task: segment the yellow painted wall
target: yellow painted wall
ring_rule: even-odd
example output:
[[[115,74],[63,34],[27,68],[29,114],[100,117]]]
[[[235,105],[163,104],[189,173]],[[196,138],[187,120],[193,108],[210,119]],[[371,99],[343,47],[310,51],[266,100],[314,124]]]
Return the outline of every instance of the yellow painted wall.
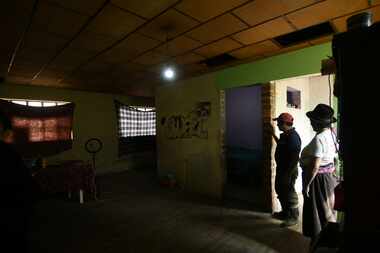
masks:
[[[56,156],[48,157],[48,162],[53,163],[60,160],[73,159],[90,160],[91,156],[85,151],[84,146],[87,139],[95,137],[101,139],[103,143],[103,149],[97,156],[97,173],[105,173],[124,170],[135,167],[153,165],[156,158],[154,154],[134,154],[122,159],[118,159],[117,119],[114,104],[114,98],[124,103],[134,105],[154,105],[154,99],[144,98],[130,97],[112,94],[107,94],[88,92],[42,87],[16,85],[12,84],[1,84],[0,89],[0,98],[13,98],[24,99],[47,100],[74,102],[76,106],[74,114],[74,133],[73,148]]]
[[[173,173],[178,181],[181,188],[186,191],[197,193],[213,197],[220,198],[222,194],[222,188],[223,176],[220,155],[220,117],[219,92],[215,84],[215,74],[208,74],[178,83],[172,83],[159,87],[156,93],[157,123],[157,132],[158,172],[161,177],[169,173]],[[191,111],[197,102],[211,102],[211,114],[207,121],[208,135],[208,139],[203,139],[195,137],[180,139],[171,139],[167,137],[165,126],[160,123],[163,117],[167,118],[174,115],[183,115]]]

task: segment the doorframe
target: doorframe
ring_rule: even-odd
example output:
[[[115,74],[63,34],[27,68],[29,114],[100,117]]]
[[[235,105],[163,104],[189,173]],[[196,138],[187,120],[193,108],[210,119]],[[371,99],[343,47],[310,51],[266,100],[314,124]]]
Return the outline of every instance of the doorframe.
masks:
[[[262,106],[263,128],[263,192],[263,196],[264,200],[263,204],[268,211],[272,212],[278,209],[278,204],[274,186],[275,184],[276,167],[274,159],[275,145],[274,140],[271,133],[272,124],[275,117],[276,101],[276,93],[275,84],[272,82],[262,84]]]
[[[260,84],[262,91],[262,96],[261,100],[262,105],[263,135],[263,165],[261,173],[262,177],[262,199],[260,200],[261,206],[259,208],[268,212],[272,212],[278,208],[277,204],[275,191],[274,187],[275,173],[274,150],[275,151],[274,141],[268,128],[271,127],[272,120],[275,116],[275,84],[271,82],[269,83]],[[226,102],[225,104],[226,95],[225,90],[219,90],[220,122],[219,140],[220,148],[220,163],[222,174],[222,199],[225,199],[225,192],[227,180],[226,151]]]

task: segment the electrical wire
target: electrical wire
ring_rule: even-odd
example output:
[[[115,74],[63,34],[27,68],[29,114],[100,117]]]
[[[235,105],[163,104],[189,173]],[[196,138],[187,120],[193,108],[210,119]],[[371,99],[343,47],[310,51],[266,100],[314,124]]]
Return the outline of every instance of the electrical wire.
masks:
[[[338,178],[339,176],[339,181],[342,181],[343,179],[343,164],[341,159],[340,158],[339,141],[337,134],[335,132],[331,126],[330,129],[332,134],[332,138],[333,138],[336,151],[339,155],[338,156],[338,161],[339,161],[337,165],[338,165],[339,169],[338,174],[339,172]],[[329,91],[329,106],[331,107],[332,92],[331,81],[331,74],[328,75]]]
[[[15,48],[13,52],[9,63],[7,69],[7,74],[9,74],[11,70],[12,66],[13,67],[16,56],[20,49],[22,44],[24,41],[26,37],[26,36],[30,29],[32,24],[32,22],[36,14],[38,5],[39,5],[39,0],[35,0],[34,4],[33,5],[32,11],[27,24],[26,28],[23,32],[20,38],[17,43]]]
[[[332,95],[331,97],[332,90],[331,85],[331,79],[330,81],[331,74],[328,75],[329,90],[329,105],[331,108],[331,99]]]

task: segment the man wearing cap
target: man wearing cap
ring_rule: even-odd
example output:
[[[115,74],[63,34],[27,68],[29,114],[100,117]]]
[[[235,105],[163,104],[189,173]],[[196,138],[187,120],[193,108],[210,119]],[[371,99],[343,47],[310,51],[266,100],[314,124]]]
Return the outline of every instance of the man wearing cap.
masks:
[[[288,113],[282,113],[273,121],[277,121],[277,126],[282,133],[278,139],[273,130],[272,135],[277,144],[275,155],[275,159],[277,167],[276,172],[275,188],[283,211],[274,213],[272,217],[284,220],[281,226],[292,226],[298,223],[299,214],[298,203],[298,196],[295,190],[295,184],[298,174],[298,165],[299,155],[301,148],[301,140],[293,125],[294,118]]]

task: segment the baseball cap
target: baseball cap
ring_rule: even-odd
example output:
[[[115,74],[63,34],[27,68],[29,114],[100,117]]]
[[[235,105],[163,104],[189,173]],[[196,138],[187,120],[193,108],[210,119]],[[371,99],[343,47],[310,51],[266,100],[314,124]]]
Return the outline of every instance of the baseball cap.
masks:
[[[273,119],[275,121],[281,121],[287,123],[293,123],[294,119],[292,115],[288,113],[281,113],[278,117]]]

